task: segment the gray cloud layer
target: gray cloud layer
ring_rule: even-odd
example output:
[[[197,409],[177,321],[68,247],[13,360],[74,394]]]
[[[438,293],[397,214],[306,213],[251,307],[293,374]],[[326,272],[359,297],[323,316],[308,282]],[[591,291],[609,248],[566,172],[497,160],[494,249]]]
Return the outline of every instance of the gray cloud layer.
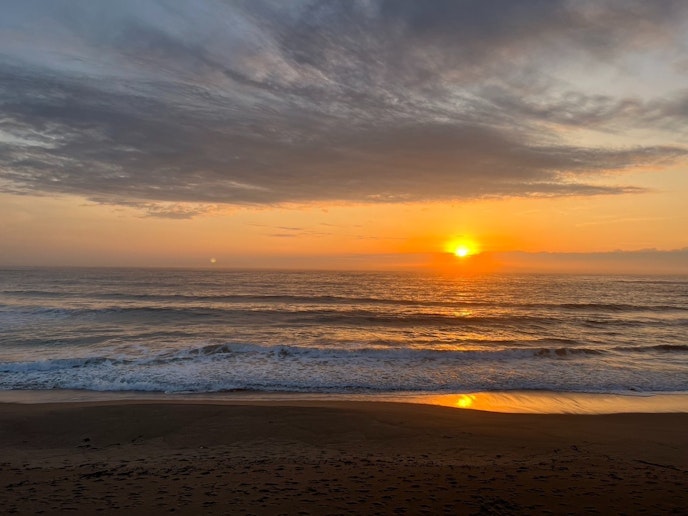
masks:
[[[561,129],[584,128],[613,132],[627,127],[686,134],[688,91],[677,91],[672,97],[643,100],[572,90],[551,71],[568,63],[613,63],[647,49],[670,49],[682,56],[688,5],[682,1],[440,0],[292,1],[188,1],[24,0],[0,8],[0,189],[17,193],[70,193],[113,204],[172,202],[258,204],[322,200],[399,201],[514,195],[584,195],[638,191],[631,186],[603,185],[594,178],[601,173],[670,162],[686,155],[683,145],[609,147],[574,144],[561,137]]]

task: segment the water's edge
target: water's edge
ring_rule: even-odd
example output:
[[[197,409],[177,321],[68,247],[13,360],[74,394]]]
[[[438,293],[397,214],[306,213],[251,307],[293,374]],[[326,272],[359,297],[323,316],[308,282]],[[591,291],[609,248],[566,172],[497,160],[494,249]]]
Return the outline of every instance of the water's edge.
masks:
[[[0,390],[0,403],[36,404],[53,403],[143,402],[233,404],[233,403],[286,404],[290,402],[388,402],[436,405],[455,408],[507,413],[556,414],[673,413],[688,413],[688,392],[628,394],[585,393],[542,391],[510,391],[443,394],[423,393],[327,394],[275,392],[236,392],[185,394],[175,393],[171,394],[134,391],[98,391],[53,389],[55,390]]]

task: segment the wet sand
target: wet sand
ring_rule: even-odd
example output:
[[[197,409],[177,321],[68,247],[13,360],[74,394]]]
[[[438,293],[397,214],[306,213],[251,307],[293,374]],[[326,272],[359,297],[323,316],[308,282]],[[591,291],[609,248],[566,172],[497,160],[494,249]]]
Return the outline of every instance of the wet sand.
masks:
[[[612,513],[685,514],[688,507],[688,414],[539,415],[494,413],[403,403],[322,401],[206,402],[121,401],[42,404],[0,404],[0,505],[6,513],[49,514],[66,512],[148,514],[477,514]]]

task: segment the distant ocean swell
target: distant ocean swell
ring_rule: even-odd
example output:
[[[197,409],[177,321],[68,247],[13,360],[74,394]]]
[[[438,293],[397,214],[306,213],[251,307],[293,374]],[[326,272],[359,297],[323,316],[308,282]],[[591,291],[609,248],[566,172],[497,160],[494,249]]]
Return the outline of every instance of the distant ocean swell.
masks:
[[[281,319],[290,324],[310,323],[317,324],[329,324],[344,323],[354,325],[429,325],[450,326],[503,324],[513,326],[532,324],[554,325],[570,320],[562,310],[569,307],[540,306],[519,312],[512,307],[507,311],[497,303],[488,310],[466,310],[466,306],[452,306],[453,310],[442,313],[420,306],[408,311],[396,311],[372,310],[347,306],[334,309],[311,306],[295,307],[291,305],[278,306],[224,307],[200,305],[163,307],[149,306],[107,306],[95,308],[67,308],[39,306],[0,306],[0,322],[8,326],[29,319],[40,322],[41,317],[50,319],[63,318],[101,320],[117,318],[137,319],[145,322],[147,318],[152,322],[169,319],[179,323],[187,320],[203,318],[219,320],[270,320]],[[588,307],[585,312],[591,316],[576,322],[594,324],[614,324],[631,326],[651,324],[688,326],[688,317],[675,316],[688,311],[672,307],[658,308],[638,307],[621,309],[616,306],[609,305],[603,308],[595,307],[594,312]],[[636,316],[595,320],[594,315],[606,311],[633,312]],[[550,309],[554,313],[546,313],[545,308]]]
[[[146,302],[150,304],[130,307],[132,309],[151,309],[172,307],[187,308],[196,304],[200,306],[223,304],[256,304],[267,306],[285,304],[292,305],[336,305],[353,306],[384,305],[418,307],[443,307],[461,309],[488,307],[492,310],[496,308],[530,310],[610,312],[664,312],[669,311],[688,312],[688,306],[676,305],[649,304],[569,302],[559,303],[531,303],[520,301],[492,300],[444,300],[361,297],[348,297],[328,295],[307,296],[299,295],[237,295],[217,294],[213,295],[125,293],[94,293],[89,294],[90,299],[96,301],[125,301],[129,304],[136,302]],[[32,291],[14,290],[4,292],[4,295],[19,298],[53,299],[57,302],[83,298],[82,292],[30,290]],[[119,305],[114,305],[104,310],[123,308]],[[161,308],[150,305],[164,303]]]

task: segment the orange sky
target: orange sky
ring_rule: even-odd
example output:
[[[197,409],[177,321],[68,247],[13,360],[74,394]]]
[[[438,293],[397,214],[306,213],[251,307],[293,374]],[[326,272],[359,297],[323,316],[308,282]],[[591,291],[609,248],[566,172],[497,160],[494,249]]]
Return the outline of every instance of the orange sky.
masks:
[[[672,187],[641,195],[528,199],[517,198],[448,203],[366,204],[319,204],[273,208],[219,207],[208,213],[184,220],[146,216],[136,209],[99,205],[74,197],[42,197],[0,196],[2,216],[0,262],[7,265],[209,266],[212,257],[217,267],[244,267],[378,269],[429,266],[462,271],[531,269],[523,257],[498,258],[511,251],[559,253],[592,253],[649,249],[676,250],[688,245],[683,228],[688,227],[688,215],[678,192],[686,191],[686,175],[677,173]],[[464,241],[484,254],[480,259],[459,260],[451,254],[452,246]],[[570,261],[548,266],[549,270],[587,270],[579,264],[572,268]],[[656,263],[632,270],[653,272]],[[667,272],[682,272],[680,265]],[[589,271],[600,267],[591,262]]]

